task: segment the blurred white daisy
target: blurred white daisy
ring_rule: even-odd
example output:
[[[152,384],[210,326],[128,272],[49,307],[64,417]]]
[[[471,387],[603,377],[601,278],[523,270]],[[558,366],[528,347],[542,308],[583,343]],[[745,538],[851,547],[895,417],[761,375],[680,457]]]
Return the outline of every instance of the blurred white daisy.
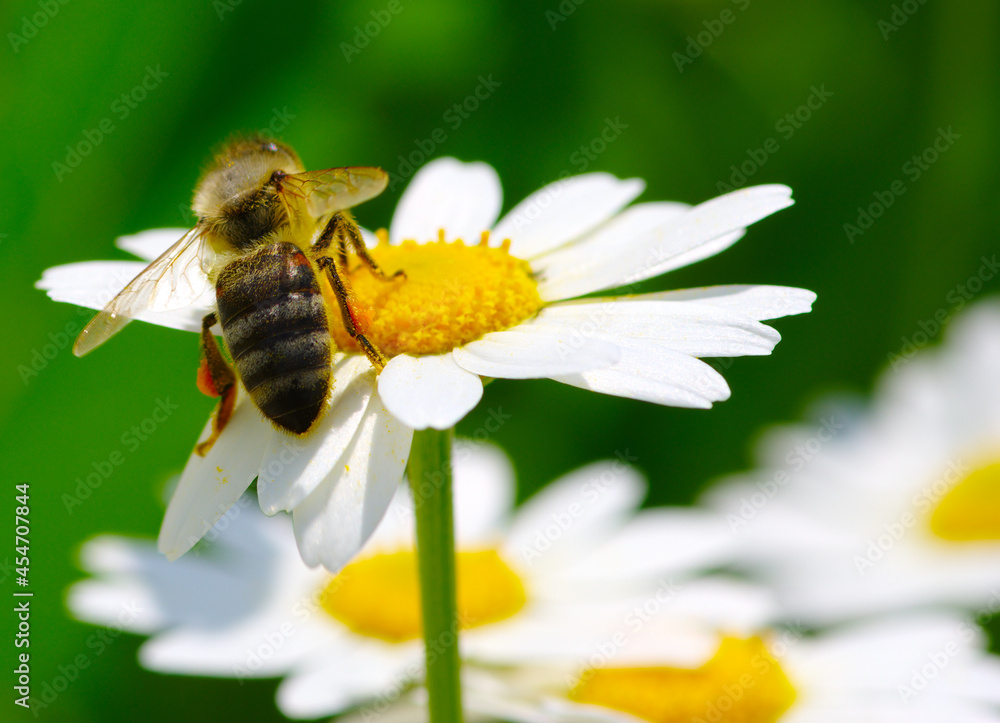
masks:
[[[376,260],[385,270],[405,269],[407,280],[386,285],[360,263],[351,268],[350,281],[367,337],[391,359],[379,377],[332,313],[331,330],[344,354],[335,357],[334,390],[321,423],[302,439],[275,430],[242,394],[230,426],[205,458],[192,457],[168,509],[160,538],[160,549],[172,560],[190,549],[257,476],[261,509],[268,514],[291,510],[302,559],[337,571],[357,552],[381,518],[405,466],[414,429],[449,429],[477,404],[483,393],[483,378],[547,378],[594,391],[674,406],[707,408],[731,394],[723,377],[699,358],[769,354],[781,336],[761,321],[808,311],[816,295],[804,289],[770,286],[723,286],[626,296],[578,299],[584,295],[643,281],[718,253],[740,239],[748,225],[792,204],[791,190],[778,184],[746,188],[693,207],[681,203],[651,202],[625,207],[643,191],[643,181],[596,173],[567,178],[539,190],[496,221],[503,201],[499,179],[492,166],[444,158],[424,166],[404,192],[387,233],[363,232]],[[37,285],[56,300],[99,308],[144,266],[139,262],[90,262],[49,268]],[[144,312],[139,319],[199,332],[202,317],[215,307],[211,288],[184,308]],[[184,232],[169,228],[118,239],[118,246],[150,261]]]
[[[308,718],[393,699],[422,680],[424,659],[416,559],[413,547],[413,498],[404,486],[361,555],[336,576],[302,563],[286,516],[264,519],[248,495],[220,520],[210,536],[215,542],[172,564],[145,542],[104,535],[87,543],[82,550],[82,567],[96,576],[72,586],[68,604],[76,617],[99,624],[113,623],[124,603],[139,609],[129,629],[152,636],[140,649],[140,663],[161,672],[230,677],[284,676],[278,691],[278,705],[287,716]],[[729,559],[729,537],[721,519],[694,508],[658,508],[635,512],[646,490],[642,478],[622,461],[593,463],[549,485],[512,514],[513,474],[505,455],[494,448],[455,445],[455,484],[458,592],[462,657],[498,665],[581,658],[595,650],[611,624],[637,624],[668,609],[698,610],[701,615],[745,620],[747,630],[756,627],[771,611],[763,594],[736,584],[686,580]]]
[[[695,626],[675,630],[654,619],[641,633],[629,639],[608,663],[576,670],[541,665],[503,670],[467,670],[465,690],[467,706],[478,713],[520,723],[638,723],[845,723],[973,723],[1000,722],[1000,661],[984,652],[984,637],[979,629],[956,616],[941,614],[930,616],[904,616],[806,636],[797,628],[772,628],[751,636],[705,632]]]
[[[760,468],[709,492],[709,503],[726,516],[746,563],[773,582],[796,614],[819,622],[921,605],[956,604],[987,617],[1000,609],[1000,303],[982,303],[956,318],[942,347],[898,359],[879,382],[870,410],[860,413],[834,400],[818,421],[773,431],[762,446]]]

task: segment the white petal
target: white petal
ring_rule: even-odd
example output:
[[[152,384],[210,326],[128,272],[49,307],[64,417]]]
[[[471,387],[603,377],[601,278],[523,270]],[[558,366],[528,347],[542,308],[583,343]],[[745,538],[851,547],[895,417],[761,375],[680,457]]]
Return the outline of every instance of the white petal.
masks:
[[[980,630],[956,613],[931,611],[919,613],[900,613],[893,616],[864,621],[835,629],[801,647],[792,646],[788,649],[789,661],[807,678],[814,681],[823,680],[830,670],[837,670],[837,676],[824,684],[836,690],[881,687],[894,691],[901,681],[908,681],[916,668],[928,661],[929,656],[949,647],[948,662],[944,670],[960,666],[962,659],[983,643]]]
[[[387,707],[379,706],[378,723],[421,723],[427,716],[426,690],[418,688],[409,694],[403,693]],[[337,723],[371,723],[372,706],[364,706],[342,715],[337,718]],[[464,720],[470,723],[487,723],[475,713],[490,713],[492,710],[473,710],[473,706],[481,696],[476,695],[467,705],[463,699],[464,713]],[[520,722],[519,718],[509,719],[514,720]],[[495,720],[494,716],[486,720]],[[463,678],[466,672],[463,668]],[[969,723],[979,723],[977,720]]]
[[[241,386],[239,390],[237,403],[230,421],[205,457],[192,453],[167,509],[159,536],[158,549],[173,561],[191,548],[240,497],[256,477],[271,428],[265,423]],[[211,422],[204,430],[200,439],[206,439],[211,430]]]
[[[502,523],[513,508],[515,489],[515,473],[510,459],[500,448],[490,444],[479,444],[466,439],[456,439],[453,445],[454,503],[455,535],[458,546],[471,546],[497,542],[502,532]]]
[[[643,278],[648,278],[665,273],[668,271],[688,266],[702,260],[716,255],[727,249],[741,239],[746,234],[746,229],[741,228],[736,231],[726,234],[705,243],[678,254],[672,258],[667,266],[659,268],[655,273]],[[633,278],[633,282],[643,280]]]
[[[399,485],[406,463],[412,438],[412,430],[398,422],[384,407],[376,394],[371,402],[360,427],[345,455],[324,481],[301,503],[293,510],[295,534],[303,560],[310,566],[321,564],[335,574],[359,551],[378,525]]]
[[[571,571],[574,577],[592,586],[645,577],[655,579],[667,573],[680,573],[723,564],[728,560],[734,547],[734,538],[723,518],[712,513],[692,508],[655,508],[641,511],[624,528]]]
[[[577,600],[559,600],[563,605],[535,604],[530,610],[492,624],[475,628],[466,632],[462,641],[463,657],[495,666],[534,664],[538,665],[555,664],[561,661],[584,661],[614,637],[615,633],[624,629],[622,622],[627,614],[627,609],[618,608],[614,627],[610,623],[613,616],[603,609],[593,610],[589,606],[577,604]],[[537,586],[533,586],[532,591],[537,593]]]
[[[1000,658],[992,654],[982,655],[976,654],[972,664],[964,667],[958,674],[947,680],[948,693],[962,697],[987,701],[994,706],[1000,705]]]
[[[616,346],[603,339],[585,336],[573,328],[558,325],[526,323],[507,331],[488,333],[481,339],[454,350],[452,354],[457,364],[465,370],[484,376],[515,379],[541,378],[607,367],[618,360],[620,353]]]
[[[275,615],[270,619],[263,616],[252,618],[238,625],[226,625],[224,621],[211,626],[194,626],[178,627],[158,635],[144,644],[139,651],[140,664],[145,668],[170,673],[238,678],[273,677],[286,672],[315,652],[315,646],[334,641],[317,639],[316,631],[302,624],[301,619],[289,610],[282,615]]]
[[[688,264],[706,257],[697,250],[704,244],[715,243],[715,253],[727,247],[737,240],[749,225],[793,204],[790,188],[776,183],[738,190],[695,206],[678,219],[679,224],[657,242],[646,248],[647,259],[651,257],[656,260],[644,268],[636,268],[619,283],[629,283],[653,277]]]
[[[483,394],[483,384],[479,377],[459,367],[450,353],[419,357],[400,355],[391,359],[380,374],[378,380],[379,395],[388,410],[398,419],[413,429],[450,429],[477,405]]]
[[[260,466],[257,489],[260,508],[265,514],[272,515],[281,510],[290,511],[304,500],[331,472],[344,455],[361,424],[375,390],[374,372],[369,362],[361,355],[349,355],[336,363],[333,369],[334,385],[328,409],[314,431],[304,438],[273,430]]]
[[[46,291],[49,297],[56,301],[71,303],[95,309],[103,309],[147,264],[135,261],[90,261],[61,265],[46,269],[35,287]]]
[[[691,209],[690,205],[674,202],[648,202],[629,207],[606,223],[572,244],[539,256],[531,260],[531,267],[540,280],[539,292],[545,301],[569,298],[612,285],[622,272],[618,267],[623,263],[628,263],[628,270],[635,266],[634,255],[647,247],[650,243],[678,225]]]
[[[571,177],[549,184],[526,198],[500,220],[492,234],[496,240],[511,239],[510,254],[522,259],[528,259],[560,246],[604,222],[642,193],[646,184],[638,178],[621,180],[608,173],[591,173]]]
[[[514,471],[509,458],[497,447],[457,437],[453,442],[454,517],[456,541],[459,547],[479,547],[497,544],[502,537],[514,499]],[[401,485],[380,525],[370,539],[364,553],[412,547],[415,538],[413,498],[409,483]]]
[[[131,539],[110,535],[103,535],[86,542],[81,551],[81,566],[86,570],[105,579],[88,579],[71,586],[66,605],[80,619],[104,625],[120,624],[127,629],[139,632],[149,632],[167,625],[181,622],[220,623],[240,612],[229,608],[222,617],[217,616],[220,598],[226,595],[231,579],[218,576],[218,569],[197,557],[191,557],[172,563],[159,553],[153,541]]]
[[[96,576],[72,586],[67,604],[80,619],[106,625],[119,624],[129,630],[146,631],[167,626],[194,626],[200,630],[231,626],[241,619],[253,616],[273,590],[297,590],[304,582],[310,589],[315,585],[314,574],[301,564],[295,546],[289,516],[267,519],[259,512],[253,495],[247,494],[240,498],[213,527],[206,537],[205,554],[190,554],[172,563],[158,552],[154,542],[107,535],[89,540],[81,549],[81,567]],[[294,566],[287,565],[289,558],[295,562]]]
[[[362,549],[361,556],[367,556],[387,551],[395,552],[401,549],[412,548],[415,538],[415,527],[414,506],[409,481],[403,478],[383,518],[372,535]]]
[[[188,228],[162,228],[143,231],[135,234],[118,237],[114,242],[117,247],[149,262],[157,258],[171,246],[191,230]]]
[[[357,645],[345,646],[336,659],[328,655],[319,666],[314,665],[284,680],[278,688],[277,697],[278,707],[284,715],[294,718],[316,718],[337,713],[355,705],[377,701],[385,702],[386,698],[402,688],[409,682],[408,672],[422,670],[418,649],[414,646]]]
[[[698,357],[760,355],[769,354],[781,337],[774,329],[727,309],[693,302],[649,301],[644,297],[605,302],[571,302],[543,308],[538,317],[539,323],[551,323],[576,329],[585,334],[599,333],[610,335],[616,344],[620,336],[651,342],[662,342],[664,347]]]
[[[600,461],[575,470],[553,482],[535,494],[518,509],[504,541],[505,555],[528,566],[544,560],[555,566],[568,560],[582,558],[590,550],[602,543],[613,530],[617,528],[640,503],[646,492],[645,478],[626,461]]]
[[[168,614],[162,609],[155,591],[143,582],[133,581],[116,581],[111,583],[92,580],[84,580],[71,586],[67,595],[66,605],[75,618],[98,625],[119,627],[134,633],[150,634],[163,628],[169,621]],[[157,554],[161,561],[169,565],[163,556]]]
[[[69,264],[46,269],[35,287],[46,291],[49,297],[56,301],[70,303],[97,310],[103,309],[146,265],[142,262],[120,261],[96,261]],[[142,310],[135,319],[179,330],[200,332],[202,318],[214,308],[214,289],[210,289],[192,304],[179,309],[167,311]]]
[[[781,317],[809,312],[817,295],[813,292],[802,288],[765,285],[723,285],[708,287],[667,291],[622,298],[639,300],[694,301],[703,305],[711,305],[725,308],[757,321],[776,319]]]
[[[553,376],[556,381],[597,392],[670,406],[698,408],[710,408],[713,401],[722,401],[730,397],[730,391],[724,379],[709,365],[688,355],[651,344],[637,344],[621,345],[621,360],[608,368],[571,375]]]
[[[728,635],[739,634],[746,635],[759,633],[766,622],[774,619],[779,610],[770,591],[765,587],[723,575],[713,575],[676,584],[670,577],[658,580],[657,588],[666,594],[666,601],[661,594],[653,596],[669,607],[669,614],[655,614],[646,618],[641,635],[630,635],[618,659],[621,665],[650,664],[663,659],[662,652],[666,648],[673,647],[671,638],[680,633],[713,630],[713,637],[723,630]],[[647,593],[635,601],[641,605],[650,598]]]
[[[464,163],[452,158],[441,158],[427,164],[416,174],[404,193],[395,211],[390,228],[390,242],[396,244],[406,239],[413,239],[420,242],[436,239],[440,228],[445,229],[448,240],[462,239],[469,243],[477,243],[482,232],[491,228],[496,220],[502,203],[502,190],[496,171],[485,162]]]
[[[544,300],[569,298],[650,278],[703,258],[706,254],[699,250],[707,244],[714,253],[730,245],[743,233],[744,227],[792,204],[791,190],[781,185],[768,185],[739,190],[701,204],[682,213],[676,204],[642,204],[628,209],[593,234],[563,249],[556,250],[532,262],[532,269],[543,276],[538,290]]]

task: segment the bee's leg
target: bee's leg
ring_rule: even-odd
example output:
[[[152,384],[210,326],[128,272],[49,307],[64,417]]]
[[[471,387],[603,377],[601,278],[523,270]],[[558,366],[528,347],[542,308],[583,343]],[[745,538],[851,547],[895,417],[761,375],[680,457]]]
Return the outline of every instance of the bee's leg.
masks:
[[[328,222],[322,234],[312,248],[321,255],[328,251],[331,245],[335,243],[337,247],[336,251],[338,260],[342,269],[347,268],[347,257],[348,247],[352,248],[365,265],[379,278],[383,280],[389,280],[397,278],[405,278],[404,270],[399,270],[390,276],[386,274],[370,255],[359,230],[352,218],[345,211],[333,215]]]
[[[344,326],[351,337],[355,339],[377,371],[381,371],[387,362],[385,357],[359,330],[350,301],[350,293],[342,277],[341,269],[338,269],[338,264],[334,257],[326,255],[317,257],[316,262],[320,269],[326,272],[338,301],[342,314]]]
[[[198,388],[207,395],[221,398],[212,422],[212,433],[209,438],[195,447],[195,452],[202,457],[209,451],[230,419],[235,405],[237,388],[235,372],[223,356],[216,339],[210,329],[218,322],[214,311],[203,318],[200,340],[202,357],[198,375]]]

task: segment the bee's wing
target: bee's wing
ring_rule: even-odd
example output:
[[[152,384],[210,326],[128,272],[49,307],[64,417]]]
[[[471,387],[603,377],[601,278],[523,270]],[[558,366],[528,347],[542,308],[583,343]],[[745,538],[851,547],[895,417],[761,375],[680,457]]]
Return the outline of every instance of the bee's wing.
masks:
[[[195,226],[128,283],[82,331],[74,344],[73,351],[76,356],[83,356],[104,342],[123,328],[139,313],[146,310],[163,311],[181,308],[195,301],[207,289],[210,282],[202,264],[203,238],[200,227]]]
[[[282,197],[293,218],[300,218],[304,212],[315,219],[347,209],[377,196],[385,189],[388,183],[388,176],[382,169],[373,167],[345,167],[291,174],[283,178],[281,184]]]

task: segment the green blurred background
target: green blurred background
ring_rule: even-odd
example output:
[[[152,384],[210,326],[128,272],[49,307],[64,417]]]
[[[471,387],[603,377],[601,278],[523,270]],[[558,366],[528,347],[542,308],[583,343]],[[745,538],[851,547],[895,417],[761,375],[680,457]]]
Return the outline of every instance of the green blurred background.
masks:
[[[948,294],[971,278],[998,246],[999,6],[988,0],[768,3],[752,0],[587,2],[418,0],[279,3],[185,0],[165,4],[30,0],[4,3],[0,17],[7,42],[0,44],[0,252],[4,369],[0,377],[0,432],[6,464],[2,530],[13,532],[14,484],[31,482],[33,626],[31,650],[35,695],[81,652],[92,664],[40,716],[53,721],[277,720],[273,680],[244,684],[145,673],[134,661],[139,639],[123,635],[98,655],[86,644],[95,629],[69,620],[62,605],[67,585],[81,576],[74,562],[82,540],[104,531],[154,537],[161,522],[163,483],[180,470],[212,405],[193,385],[198,353],[193,335],[135,324],[99,352],[78,360],[65,347],[42,365],[37,355],[68,325],[86,321],[75,307],[51,302],[32,286],[46,267],[79,260],[127,257],[112,247],[114,237],[152,227],[190,225],[190,192],[210,148],[235,130],[271,129],[298,149],[309,168],[378,164],[405,181],[405,161],[444,155],[493,163],[504,182],[505,209],[564,171],[598,170],[647,179],[646,199],[706,200],[744,164],[748,184],[782,182],[794,187],[797,205],[753,227],[742,242],[715,258],[645,284],[647,290],[736,282],[802,285],[820,294],[814,314],[776,322],[784,337],[773,357],[720,361],[734,396],[711,412],[669,409],[594,395],[550,382],[496,382],[459,429],[471,435],[494,408],[513,416],[493,438],[507,449],[518,467],[521,497],[574,466],[627,449],[652,479],[651,504],[690,502],[710,479],[748,465],[753,438],[764,425],[796,418],[817,396],[832,389],[868,390],[875,375],[939,309],[954,310]],[[180,406],[88,500],[68,514],[60,496],[112,452],[123,449],[121,436],[166,397]],[[898,179],[906,191],[866,231],[849,239],[844,227]],[[404,183],[357,210],[363,225],[386,226]],[[107,118],[112,129],[68,172],[53,166]],[[904,165],[949,128],[959,137],[918,175]],[[457,125],[449,110],[473,93],[483,76],[500,85]],[[0,668],[13,669],[13,614],[0,613]],[[131,109],[119,101],[157,67],[165,75]],[[579,149],[593,147],[609,120],[624,127],[590,160]],[[31,717],[8,702],[10,675],[5,672],[0,719]],[[0,570],[7,601],[14,580]],[[0,561],[14,557],[10,535]],[[379,34],[359,38],[366,23]]]

